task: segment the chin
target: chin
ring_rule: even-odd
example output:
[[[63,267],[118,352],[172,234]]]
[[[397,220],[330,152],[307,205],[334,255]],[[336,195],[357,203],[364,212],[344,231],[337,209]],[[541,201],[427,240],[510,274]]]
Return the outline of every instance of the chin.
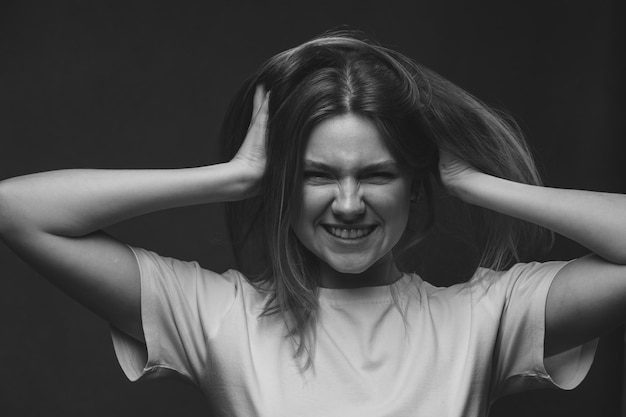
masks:
[[[340,273],[349,274],[359,274],[364,272],[368,270],[372,265],[368,262],[344,262],[346,261],[334,262],[330,261],[326,263],[334,270]]]

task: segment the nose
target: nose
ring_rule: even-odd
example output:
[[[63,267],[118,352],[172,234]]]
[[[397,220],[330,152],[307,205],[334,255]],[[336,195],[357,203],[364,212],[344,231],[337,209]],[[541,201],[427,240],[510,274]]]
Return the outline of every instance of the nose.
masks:
[[[348,221],[356,219],[365,212],[365,204],[363,198],[362,191],[357,181],[352,180],[348,180],[339,184],[331,208],[334,214],[340,219]]]

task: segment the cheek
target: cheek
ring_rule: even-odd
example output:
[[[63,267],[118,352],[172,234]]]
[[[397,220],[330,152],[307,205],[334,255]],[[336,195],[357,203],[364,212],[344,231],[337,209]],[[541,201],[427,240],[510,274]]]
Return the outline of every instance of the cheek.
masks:
[[[381,211],[388,215],[392,213],[401,214],[408,211],[410,206],[410,188],[402,184],[399,184],[395,186],[369,193],[367,197],[372,207],[376,207]]]
[[[304,187],[300,201],[300,217],[305,217],[310,221],[322,215],[332,200],[332,193],[322,187]]]
[[[324,211],[324,195],[315,189],[310,187],[305,187],[303,189],[297,206],[292,214],[292,226],[298,238],[302,241],[304,237],[312,232],[312,228],[317,218],[319,218]]]
[[[411,207],[410,196],[410,191],[404,187],[397,187],[399,188],[387,190],[389,192],[381,193],[371,200],[371,206],[384,221],[387,229],[394,236],[389,236],[396,240],[395,235],[401,235],[404,231],[407,225]]]

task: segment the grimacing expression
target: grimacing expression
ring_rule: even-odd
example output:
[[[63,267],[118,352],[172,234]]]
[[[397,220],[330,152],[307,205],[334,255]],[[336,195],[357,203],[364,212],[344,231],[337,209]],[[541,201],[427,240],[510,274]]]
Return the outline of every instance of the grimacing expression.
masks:
[[[386,146],[378,130],[370,120],[354,114],[346,114],[332,117],[321,122],[312,131],[304,152],[303,173],[301,196],[297,213],[293,216],[292,227],[299,240],[320,262],[322,268],[329,267],[340,273],[359,274],[382,262],[393,262],[391,251],[404,232],[409,216],[411,189],[411,179],[398,165]]]

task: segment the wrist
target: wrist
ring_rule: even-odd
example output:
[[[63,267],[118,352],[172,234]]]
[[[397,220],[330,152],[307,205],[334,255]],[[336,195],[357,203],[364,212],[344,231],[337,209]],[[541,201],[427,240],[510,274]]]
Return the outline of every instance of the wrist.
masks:
[[[476,205],[480,205],[481,197],[484,193],[483,190],[492,187],[491,181],[500,179],[484,173],[476,171],[474,171],[445,182],[444,184],[449,193],[467,203]]]
[[[232,200],[241,200],[252,197],[258,194],[260,190],[262,175],[259,171],[244,161],[234,160],[231,161],[224,164],[231,174],[234,180],[233,183],[234,184]]]

